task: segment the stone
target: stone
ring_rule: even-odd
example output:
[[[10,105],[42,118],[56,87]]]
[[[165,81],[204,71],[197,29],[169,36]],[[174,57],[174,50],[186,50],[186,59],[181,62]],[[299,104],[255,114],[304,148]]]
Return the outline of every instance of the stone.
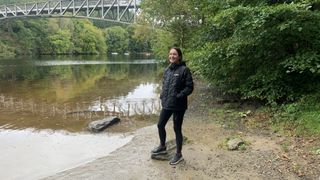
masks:
[[[176,143],[175,139],[172,139],[166,142],[167,151],[167,154],[160,154],[156,155],[151,153],[151,159],[156,160],[167,161],[171,159],[175,155],[176,151]],[[188,140],[188,138],[184,136],[183,137],[183,144],[186,144]]]
[[[101,120],[91,121],[93,122],[89,123],[88,128],[90,131],[95,132],[100,132],[109,127],[110,126],[111,126],[120,122],[120,119],[117,117],[109,117],[105,118]]]
[[[230,140],[227,142],[228,151],[229,150],[237,150],[239,147],[240,146],[245,143],[244,142],[241,138],[235,138]]]
[[[151,159],[157,160],[166,161],[170,160],[173,155],[168,153],[169,154],[161,154],[157,155],[151,154]]]

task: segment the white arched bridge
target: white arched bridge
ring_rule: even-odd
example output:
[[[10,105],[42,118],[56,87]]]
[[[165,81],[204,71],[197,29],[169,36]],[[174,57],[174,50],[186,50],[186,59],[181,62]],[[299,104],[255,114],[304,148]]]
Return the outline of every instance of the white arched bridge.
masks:
[[[21,4],[0,5],[0,20],[3,19],[18,17],[80,17],[85,18],[105,20],[114,22],[125,23],[132,23],[136,21],[136,17],[139,12],[140,4],[140,0],[65,0],[63,1],[55,1],[37,2]]]

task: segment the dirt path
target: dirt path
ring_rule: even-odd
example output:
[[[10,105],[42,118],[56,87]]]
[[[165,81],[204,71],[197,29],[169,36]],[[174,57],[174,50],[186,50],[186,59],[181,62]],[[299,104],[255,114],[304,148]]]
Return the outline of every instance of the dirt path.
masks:
[[[183,126],[183,134],[188,138],[187,144],[183,146],[183,154],[185,161],[175,166],[169,166],[168,161],[150,160],[150,150],[158,144],[157,129],[155,125],[143,128],[133,133],[135,136],[131,142],[114,152],[109,156],[101,158],[82,166],[59,173],[45,179],[91,179],[95,180],[106,179],[208,179],[282,179],[314,179],[318,180],[320,177],[319,156],[313,156],[314,160],[310,166],[307,174],[303,172],[303,168],[294,167],[294,162],[299,158],[299,154],[291,154],[284,151],[281,144],[284,140],[284,137],[266,133],[235,129],[227,129],[222,125],[207,121],[206,110],[210,104],[202,98],[208,99],[205,93],[207,91],[205,86],[200,86],[204,89],[198,89],[192,97],[192,103],[190,109],[187,113],[185,122]],[[241,136],[249,144],[246,150],[236,151],[229,151],[221,147],[221,143],[227,138],[233,136]],[[174,139],[172,121],[167,125],[168,139]]]

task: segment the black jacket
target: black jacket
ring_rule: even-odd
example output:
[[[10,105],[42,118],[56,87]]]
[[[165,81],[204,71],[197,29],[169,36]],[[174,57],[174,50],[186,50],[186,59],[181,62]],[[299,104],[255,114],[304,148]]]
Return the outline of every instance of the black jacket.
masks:
[[[183,62],[179,64],[170,64],[170,66],[165,69],[163,77],[163,82],[162,91],[160,96],[162,107],[163,109],[176,110],[186,110],[187,108],[187,96],[191,94],[193,90],[194,87],[193,80],[190,70],[185,65]]]

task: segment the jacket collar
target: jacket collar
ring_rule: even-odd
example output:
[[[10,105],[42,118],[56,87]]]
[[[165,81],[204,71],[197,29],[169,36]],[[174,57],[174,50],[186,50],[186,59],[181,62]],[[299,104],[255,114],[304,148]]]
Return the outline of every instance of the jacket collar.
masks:
[[[185,63],[186,62],[182,61],[177,64],[171,64],[170,63],[169,68],[173,70],[180,66],[185,66]]]

